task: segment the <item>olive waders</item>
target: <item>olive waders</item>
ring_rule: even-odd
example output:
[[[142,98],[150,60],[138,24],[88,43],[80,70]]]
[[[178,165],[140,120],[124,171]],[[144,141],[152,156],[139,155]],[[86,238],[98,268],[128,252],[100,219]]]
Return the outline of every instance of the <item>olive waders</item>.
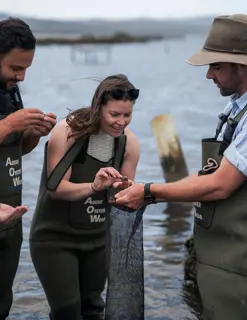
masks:
[[[16,272],[17,271],[22,241],[22,219],[20,218],[6,224],[0,223],[0,320],[6,319],[9,314],[13,299],[12,287]],[[21,205],[22,195],[22,133],[14,133],[9,135],[8,135],[0,145],[0,203],[7,204],[14,207]],[[0,121],[12,113],[23,108],[22,102],[18,88],[14,87],[11,91],[6,92],[0,89]]]
[[[194,237],[195,246],[198,262],[198,266],[197,281],[204,308],[204,320],[243,320],[247,319],[247,180],[242,185],[227,198],[222,200],[201,202],[195,203],[195,214]],[[215,138],[202,140],[202,169],[198,175],[204,175],[212,173],[219,168],[223,155],[224,150],[231,144],[232,137],[237,125],[244,114],[247,110],[247,106],[234,118],[230,118],[229,115],[221,114],[220,116]],[[217,138],[225,122],[227,122],[223,137],[223,141],[217,141]]]
[[[71,172],[70,182],[77,183],[92,182],[100,168],[113,166],[119,171],[125,151],[126,137],[123,133],[119,138],[115,138],[113,156],[108,162],[103,162],[94,158],[87,153],[89,138],[81,138],[69,149],[48,178],[47,177],[47,143],[45,149],[45,157],[38,199],[32,223],[30,235],[30,247],[32,259],[37,273],[45,292],[50,308],[50,320],[81,320],[95,320],[102,319],[105,306],[101,294],[105,287],[107,273],[106,266],[106,216],[110,208],[107,197],[107,190],[95,193],[88,197],[77,201],[67,201],[54,199],[50,197],[49,191],[54,191],[71,165]]]

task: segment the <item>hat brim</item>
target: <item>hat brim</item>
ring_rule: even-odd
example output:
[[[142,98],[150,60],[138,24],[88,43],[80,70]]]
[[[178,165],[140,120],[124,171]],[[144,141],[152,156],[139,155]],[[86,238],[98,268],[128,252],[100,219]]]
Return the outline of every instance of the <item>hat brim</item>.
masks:
[[[235,63],[240,64],[247,65],[247,54],[239,54],[220,52],[203,49],[201,49],[198,51],[188,59],[186,61],[188,64],[196,66],[202,66],[211,64],[216,63],[224,62],[231,63]]]

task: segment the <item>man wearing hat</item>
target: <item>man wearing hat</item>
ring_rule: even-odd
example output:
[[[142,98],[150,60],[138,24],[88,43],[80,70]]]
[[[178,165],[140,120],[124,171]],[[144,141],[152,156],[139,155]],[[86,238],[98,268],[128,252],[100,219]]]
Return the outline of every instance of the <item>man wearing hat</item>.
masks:
[[[194,213],[195,217],[194,232],[195,247],[198,260],[198,269],[197,280],[204,307],[204,319],[223,320],[247,320],[247,162],[247,15],[238,14],[229,16],[220,16],[215,18],[203,48],[187,60],[189,64],[198,66],[209,65],[206,77],[212,80],[218,87],[222,96],[230,96],[230,100],[224,111],[219,117],[219,121],[214,138],[202,139],[202,170],[182,180],[173,183],[159,184],[148,183],[144,184],[135,184],[127,189],[120,192],[116,195],[116,202],[136,209],[146,204],[158,202],[181,201],[195,202]]]

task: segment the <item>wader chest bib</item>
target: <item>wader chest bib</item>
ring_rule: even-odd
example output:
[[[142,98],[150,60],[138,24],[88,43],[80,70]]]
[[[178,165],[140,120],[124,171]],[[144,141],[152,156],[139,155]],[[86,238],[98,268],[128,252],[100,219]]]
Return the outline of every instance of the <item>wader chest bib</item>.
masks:
[[[247,182],[244,182],[241,187],[231,194],[227,199],[214,201],[202,202],[195,203],[195,214],[194,237],[195,245],[198,261],[204,264],[222,269],[242,275],[247,276]],[[230,116],[222,114],[219,116],[220,120],[217,128],[215,138],[202,140],[202,169],[198,175],[210,174],[219,168],[223,155],[224,151],[231,142],[234,131],[242,116],[247,110],[247,106],[233,119],[228,117]],[[223,141],[216,141],[217,137],[223,125],[227,120],[227,123],[223,138]]]
[[[125,149],[126,137],[124,134],[120,137],[115,139],[115,156],[107,162],[100,161],[87,154],[88,139],[80,139],[73,145],[54,170],[47,180],[47,170],[46,166],[47,158],[47,144],[45,148],[45,157],[38,199],[36,208],[33,219],[30,236],[31,241],[60,240],[68,240],[74,239],[77,241],[82,241],[89,250],[87,239],[91,242],[92,248],[105,245],[106,221],[106,215],[109,209],[107,198],[107,191],[97,192],[88,197],[78,201],[68,201],[52,199],[49,194],[49,190],[55,190],[69,167],[72,167],[70,181],[76,183],[84,183],[93,182],[95,176],[99,169],[105,167],[114,165],[117,170],[121,164],[120,162],[117,168],[114,164],[117,155],[123,157]]]
[[[0,177],[1,181],[0,186],[0,203],[8,204],[14,207],[21,205],[22,191],[22,133],[13,133],[6,137],[0,145]],[[17,87],[14,87],[11,92],[4,92],[0,90],[0,121],[12,113],[18,110],[23,108],[23,106],[19,91]],[[6,230],[11,228],[20,223],[21,219],[19,219],[7,224],[0,224],[0,231]]]

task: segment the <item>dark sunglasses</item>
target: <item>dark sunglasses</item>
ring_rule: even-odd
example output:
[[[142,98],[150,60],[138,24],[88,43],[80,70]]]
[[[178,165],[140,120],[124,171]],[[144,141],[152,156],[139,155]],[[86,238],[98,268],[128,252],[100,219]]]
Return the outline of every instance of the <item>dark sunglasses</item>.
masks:
[[[115,89],[107,91],[106,90],[105,94],[110,96],[114,99],[117,100],[121,100],[125,98],[126,98],[131,101],[136,100],[139,96],[139,89],[131,89],[127,90],[119,89]]]

